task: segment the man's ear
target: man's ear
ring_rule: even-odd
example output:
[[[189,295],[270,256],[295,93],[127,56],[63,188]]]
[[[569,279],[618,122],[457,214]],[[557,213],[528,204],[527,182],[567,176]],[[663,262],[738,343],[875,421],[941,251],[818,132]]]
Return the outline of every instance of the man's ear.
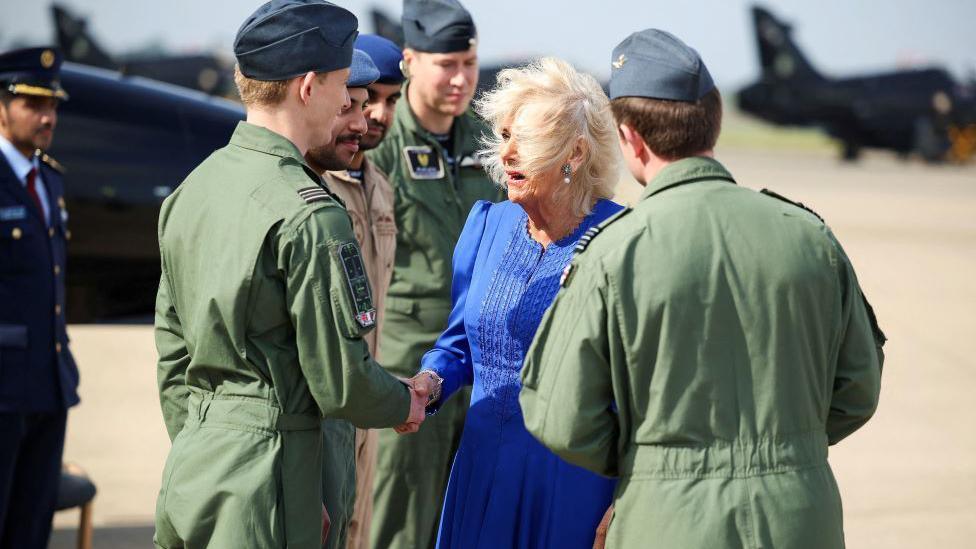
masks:
[[[303,105],[307,105],[312,94],[312,88],[316,77],[315,73],[310,71],[303,76],[297,78],[298,82],[298,88],[299,98]]]
[[[626,123],[622,123],[618,125],[618,133],[621,142],[625,147],[629,148],[633,156],[645,162],[646,158],[647,147],[645,141],[637,131]]]
[[[400,68],[405,78],[410,78],[410,67],[413,62],[417,59],[418,55],[416,51],[410,48],[404,48],[402,52],[403,56],[403,59],[400,63]]]

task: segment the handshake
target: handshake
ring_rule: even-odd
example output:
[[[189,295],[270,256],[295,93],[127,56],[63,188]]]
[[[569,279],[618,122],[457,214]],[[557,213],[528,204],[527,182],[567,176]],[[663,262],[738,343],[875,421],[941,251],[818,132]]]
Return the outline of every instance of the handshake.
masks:
[[[393,428],[398,434],[413,433],[418,431],[426,416],[426,409],[429,404],[440,398],[442,380],[435,372],[428,370],[424,370],[409,379],[399,378],[402,382],[408,386],[411,397],[411,402],[409,414],[405,422]]]

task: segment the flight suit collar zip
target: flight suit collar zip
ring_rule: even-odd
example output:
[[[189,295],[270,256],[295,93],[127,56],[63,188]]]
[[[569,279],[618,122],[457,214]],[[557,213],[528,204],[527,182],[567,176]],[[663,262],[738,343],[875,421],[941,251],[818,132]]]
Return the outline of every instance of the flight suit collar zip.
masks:
[[[283,136],[265,128],[242,121],[237,125],[229,143],[243,148],[284,158],[292,158],[304,165],[304,159],[300,152],[294,144]]]
[[[666,166],[649,182],[641,195],[640,200],[644,200],[656,194],[677,186],[705,180],[724,180],[736,184],[730,173],[715,159],[708,157],[689,157],[677,161]]]

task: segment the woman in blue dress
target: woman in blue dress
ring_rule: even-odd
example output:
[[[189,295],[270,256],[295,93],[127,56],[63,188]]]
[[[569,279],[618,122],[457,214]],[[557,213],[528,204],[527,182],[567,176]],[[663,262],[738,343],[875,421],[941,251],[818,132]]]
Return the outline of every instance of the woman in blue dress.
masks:
[[[608,102],[598,82],[561,61],[549,57],[524,68],[501,71],[498,86],[477,104],[478,112],[493,126],[493,137],[486,139],[486,170],[507,187],[509,201],[494,204],[479,201],[471,211],[457,245],[453,261],[453,308],[448,325],[433,349],[424,356],[419,376],[440,385],[440,395],[429,406],[431,412],[463,385],[473,385],[470,408],[445,495],[437,547],[470,549],[529,548],[591,548],[599,522],[610,504],[615,482],[564,462],[538,442],[527,432],[518,402],[522,362],[543,315],[560,288],[560,279],[580,238],[584,233],[622,208],[608,200],[617,177],[616,132]]]

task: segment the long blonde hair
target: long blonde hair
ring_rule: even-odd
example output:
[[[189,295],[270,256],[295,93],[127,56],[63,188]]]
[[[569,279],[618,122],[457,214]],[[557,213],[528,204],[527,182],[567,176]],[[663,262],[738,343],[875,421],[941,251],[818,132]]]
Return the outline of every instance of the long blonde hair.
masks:
[[[576,215],[587,215],[598,198],[610,198],[617,178],[619,153],[615,126],[608,99],[599,84],[592,76],[576,71],[568,62],[547,56],[523,67],[502,70],[498,75],[496,86],[475,103],[475,110],[491,125],[492,133],[483,137],[481,153],[486,171],[499,185],[505,187],[505,170],[500,154],[503,143],[501,128],[514,118],[519,111],[528,107],[539,114],[531,127],[512,128],[518,141],[519,169],[529,177],[552,169],[570,157],[577,146],[582,145],[582,162],[563,192],[571,193],[569,200]]]

